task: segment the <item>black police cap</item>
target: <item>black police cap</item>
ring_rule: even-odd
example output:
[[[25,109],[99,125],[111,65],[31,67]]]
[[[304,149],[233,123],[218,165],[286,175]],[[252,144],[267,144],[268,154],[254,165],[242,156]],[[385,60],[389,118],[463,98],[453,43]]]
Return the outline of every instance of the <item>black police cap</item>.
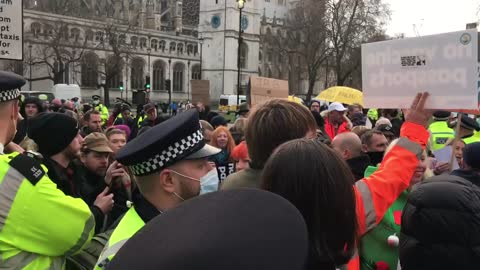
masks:
[[[287,200],[275,194],[265,191],[254,189],[239,189],[233,190],[214,192],[191,199],[155,218],[128,240],[108,265],[107,269],[123,270],[132,269],[152,270],[160,269],[193,270],[297,270],[304,269],[308,251],[308,234],[305,222],[299,211]]]
[[[201,130],[198,113],[196,110],[189,110],[157,125],[144,133],[130,142],[116,155],[116,159],[122,164],[129,167],[132,173],[137,176],[142,176],[155,173],[182,160],[191,159],[199,159],[211,156],[219,153],[221,149],[205,144]]]
[[[5,102],[17,99],[20,95],[20,88],[26,83],[25,79],[21,76],[12,72],[0,71],[0,102]]]

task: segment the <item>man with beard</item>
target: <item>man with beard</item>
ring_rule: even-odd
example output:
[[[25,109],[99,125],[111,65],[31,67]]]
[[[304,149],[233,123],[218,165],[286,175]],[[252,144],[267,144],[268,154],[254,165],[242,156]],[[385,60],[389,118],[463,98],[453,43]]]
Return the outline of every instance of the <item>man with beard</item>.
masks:
[[[95,132],[85,137],[81,149],[80,160],[75,161],[76,167],[75,178],[79,185],[79,194],[86,203],[93,206],[98,195],[103,193],[111,192],[115,198],[115,205],[103,212],[98,212],[96,219],[96,233],[101,232],[102,227],[106,227],[128,210],[126,207],[126,193],[122,192],[121,185],[114,185],[111,178],[121,178],[126,177],[130,180],[128,175],[122,167],[116,167],[106,171],[109,167],[109,158],[113,151],[109,146],[109,142],[104,134]],[[104,215],[109,214],[107,222],[105,224]]]
[[[105,269],[122,245],[148,222],[155,217],[183,202],[192,198],[218,189],[219,181],[216,169],[212,168],[208,161],[208,157],[219,153],[221,150],[204,143],[198,113],[192,109],[170,119],[152,128],[136,139],[128,143],[116,156],[118,162],[128,167],[130,172],[135,175],[141,195],[133,198],[133,205],[124,216],[112,234],[96,265],[95,269]]]
[[[361,138],[363,152],[367,154],[370,158],[371,164],[372,166],[376,166],[382,162],[384,153],[387,148],[389,144],[388,140],[382,132],[378,130],[371,130],[363,134]]]
[[[72,161],[79,157],[84,140],[79,133],[78,124],[73,118],[61,113],[42,113],[31,120],[30,127],[28,133],[29,137],[35,141],[39,148],[39,152],[44,156],[44,163],[48,169],[48,175],[57,186],[61,190],[67,195],[77,198],[81,198],[80,188],[80,184],[77,178],[75,177],[76,167]],[[113,198],[113,194],[108,194],[108,188],[96,197],[90,208],[97,221],[111,210],[114,203]]]
[[[82,137],[86,137],[88,135],[93,132],[103,132],[102,127],[102,122],[101,113],[95,110],[91,110],[86,113],[85,113],[83,117],[83,121],[86,125],[81,128],[81,133]]]
[[[94,220],[86,204],[81,200],[67,196],[58,189],[46,173],[46,167],[40,164],[40,156],[29,153],[16,153],[4,154],[4,147],[11,143],[14,137],[19,113],[18,100],[20,93],[20,87],[25,84],[25,80],[17,74],[0,71],[0,199],[1,219],[0,242],[0,269],[44,269],[61,270],[65,262],[65,256],[78,252],[89,242],[93,233]]]
[[[96,95],[92,96],[92,101],[94,110],[100,112],[101,118],[101,124],[102,126],[105,125],[109,117],[109,113],[108,109],[105,105],[101,103],[101,98],[99,95]]]

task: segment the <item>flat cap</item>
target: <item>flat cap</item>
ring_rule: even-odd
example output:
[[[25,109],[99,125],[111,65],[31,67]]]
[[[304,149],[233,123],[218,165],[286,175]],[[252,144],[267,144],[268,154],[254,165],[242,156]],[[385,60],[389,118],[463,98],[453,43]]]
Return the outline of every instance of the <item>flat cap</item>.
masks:
[[[221,149],[205,144],[201,130],[198,113],[196,110],[189,110],[157,125],[131,141],[116,155],[116,159],[122,164],[129,167],[132,173],[137,176],[142,176],[155,173],[182,160],[205,158],[219,153]]]
[[[26,83],[25,79],[21,76],[12,72],[0,71],[0,102],[5,102],[9,101],[14,100],[20,97],[20,88]]]
[[[85,137],[82,146],[82,150],[83,152],[90,151],[94,151],[100,153],[113,153],[109,145],[109,142],[106,136],[102,133],[97,132],[93,132]]]
[[[164,269],[187,270],[274,270],[300,270],[304,268],[308,252],[308,233],[303,217],[291,203],[278,195],[265,191],[254,189],[237,189],[206,194],[187,201],[157,217],[150,222],[131,238],[127,242],[116,255],[107,268],[117,270],[135,269],[150,270]]]
[[[98,100],[102,98],[98,95],[93,95],[92,98],[94,100]]]

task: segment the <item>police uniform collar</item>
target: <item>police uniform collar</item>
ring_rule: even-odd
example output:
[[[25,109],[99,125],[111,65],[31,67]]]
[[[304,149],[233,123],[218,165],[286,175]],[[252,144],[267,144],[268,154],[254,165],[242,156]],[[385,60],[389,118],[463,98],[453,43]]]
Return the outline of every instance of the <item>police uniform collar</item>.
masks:
[[[4,146],[1,142],[0,145],[0,154],[4,154]]]
[[[152,204],[140,194],[139,196],[134,199],[134,206],[135,210],[142,220],[146,223],[147,223],[154,218],[164,212],[160,211]]]

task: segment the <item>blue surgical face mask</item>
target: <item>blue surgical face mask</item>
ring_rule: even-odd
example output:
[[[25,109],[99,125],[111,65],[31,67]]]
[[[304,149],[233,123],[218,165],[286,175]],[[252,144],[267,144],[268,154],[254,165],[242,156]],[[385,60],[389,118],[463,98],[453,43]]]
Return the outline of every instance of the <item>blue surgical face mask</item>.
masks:
[[[219,179],[218,174],[216,169],[214,168],[205,175],[199,179],[184,175],[172,170],[171,171],[179,175],[191,180],[198,181],[200,182],[200,190],[199,195],[207,194],[208,193],[218,191],[219,185]]]

